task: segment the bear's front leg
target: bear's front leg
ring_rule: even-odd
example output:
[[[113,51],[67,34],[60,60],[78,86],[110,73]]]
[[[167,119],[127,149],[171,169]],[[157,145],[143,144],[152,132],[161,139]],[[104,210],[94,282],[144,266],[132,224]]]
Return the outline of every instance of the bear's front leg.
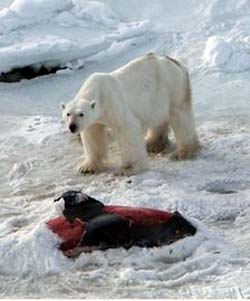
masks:
[[[140,124],[135,117],[131,114],[127,120],[127,123],[124,123],[123,126],[116,129],[116,134],[118,141],[121,154],[122,164],[120,168],[115,173],[115,175],[122,176],[129,176],[137,173],[148,168],[147,154],[142,129]]]
[[[97,173],[103,170],[104,165],[103,162],[107,157],[107,147],[106,134],[104,126],[96,124],[98,125],[93,125],[84,130],[81,134],[81,139],[83,144],[84,150],[85,159],[82,165],[78,168],[81,173]]]

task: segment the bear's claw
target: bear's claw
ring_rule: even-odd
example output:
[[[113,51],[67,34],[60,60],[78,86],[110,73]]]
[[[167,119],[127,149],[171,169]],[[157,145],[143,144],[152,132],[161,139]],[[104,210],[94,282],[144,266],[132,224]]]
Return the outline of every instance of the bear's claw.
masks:
[[[93,164],[89,163],[85,163],[78,168],[80,169],[78,169],[81,174],[93,174],[97,172],[97,170]]]

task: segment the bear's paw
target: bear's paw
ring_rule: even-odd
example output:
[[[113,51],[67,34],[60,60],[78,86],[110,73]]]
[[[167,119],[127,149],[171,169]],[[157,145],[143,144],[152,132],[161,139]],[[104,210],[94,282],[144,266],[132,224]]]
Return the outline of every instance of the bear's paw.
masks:
[[[82,174],[91,174],[98,173],[100,170],[100,166],[97,165],[99,164],[94,164],[96,163],[89,161],[84,162],[82,165],[79,166],[78,171]]]

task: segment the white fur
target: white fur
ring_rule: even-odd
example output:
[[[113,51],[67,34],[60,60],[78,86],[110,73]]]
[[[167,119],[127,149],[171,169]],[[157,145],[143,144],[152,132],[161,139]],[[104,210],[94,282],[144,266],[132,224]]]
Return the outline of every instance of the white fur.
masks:
[[[199,149],[199,144],[196,132],[192,111],[189,81],[187,70],[175,60],[150,54],[132,61],[126,65],[110,73],[94,73],[87,79],[74,99],[64,107],[63,115],[69,127],[73,122],[77,127],[76,133],[80,133],[84,147],[85,161],[81,168],[81,172],[94,172],[102,170],[104,160],[107,156],[107,143],[105,133],[105,126],[112,129],[118,141],[121,154],[122,164],[119,174],[134,173],[147,167],[147,159],[146,144],[149,151],[162,151],[168,139],[168,126],[172,127],[176,138],[177,150],[171,157],[177,159],[189,157]],[[144,136],[145,130],[148,131],[145,145]],[[84,116],[80,117],[81,112]]]

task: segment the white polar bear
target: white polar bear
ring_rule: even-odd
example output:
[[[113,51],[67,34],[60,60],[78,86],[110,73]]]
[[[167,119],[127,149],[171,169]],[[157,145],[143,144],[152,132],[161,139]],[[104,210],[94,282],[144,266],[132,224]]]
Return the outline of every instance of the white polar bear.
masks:
[[[65,105],[62,105],[64,118],[70,131],[75,134],[80,133],[84,148],[85,160],[79,171],[85,173],[102,171],[104,161],[107,157],[107,141],[105,127],[111,128],[117,138],[121,154],[122,164],[118,174],[132,174],[147,168],[147,158],[146,145],[148,151],[159,152],[164,149],[168,140],[168,124],[173,130],[176,138],[177,150],[171,155],[171,159],[186,159],[197,153],[201,149],[196,132],[191,102],[191,93],[188,73],[185,67],[172,58],[157,56],[151,53],[134,60],[122,67],[110,73],[94,73],[87,79],[74,99]],[[145,142],[143,133],[147,133]]]

